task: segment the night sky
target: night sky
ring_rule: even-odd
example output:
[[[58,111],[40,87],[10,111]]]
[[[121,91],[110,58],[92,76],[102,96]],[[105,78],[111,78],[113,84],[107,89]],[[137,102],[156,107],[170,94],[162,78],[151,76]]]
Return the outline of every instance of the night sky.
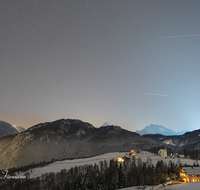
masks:
[[[200,0],[194,0],[56,0],[0,0],[0,120],[15,124],[19,124],[26,128],[30,127],[36,124],[63,118],[80,119],[99,127],[105,122],[133,131],[141,129],[150,124],[162,125],[175,131],[200,129]]]

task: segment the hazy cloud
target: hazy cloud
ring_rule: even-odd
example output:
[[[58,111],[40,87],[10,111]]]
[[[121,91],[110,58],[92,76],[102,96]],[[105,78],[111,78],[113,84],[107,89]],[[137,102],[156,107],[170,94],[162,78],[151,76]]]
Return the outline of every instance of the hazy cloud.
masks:
[[[149,93],[146,92],[145,94],[149,95],[162,96],[168,96],[170,95],[161,94]]]
[[[159,37],[159,39],[166,38],[176,38],[187,37],[200,36],[200,34],[195,34],[191,35],[187,35],[175,36],[171,36],[163,37]]]

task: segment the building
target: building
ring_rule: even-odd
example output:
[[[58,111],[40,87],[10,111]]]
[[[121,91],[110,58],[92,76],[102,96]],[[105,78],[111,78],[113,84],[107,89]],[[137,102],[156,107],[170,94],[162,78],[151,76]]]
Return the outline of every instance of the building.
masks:
[[[165,157],[167,157],[167,150],[165,149],[160,149],[158,152],[158,156]]]
[[[118,162],[130,161],[129,160],[131,159],[125,156],[123,157],[118,157],[114,159]]]
[[[130,150],[129,153],[129,155],[136,155],[137,154],[136,151],[132,150]]]
[[[117,157],[115,160],[119,162],[124,162],[124,159],[121,157]]]
[[[183,181],[184,179],[184,182],[199,182],[200,180],[200,167],[197,167],[192,166],[188,167],[181,167],[176,171],[179,172],[180,177]]]
[[[181,155],[179,154],[180,159],[181,158],[185,158],[185,155]]]

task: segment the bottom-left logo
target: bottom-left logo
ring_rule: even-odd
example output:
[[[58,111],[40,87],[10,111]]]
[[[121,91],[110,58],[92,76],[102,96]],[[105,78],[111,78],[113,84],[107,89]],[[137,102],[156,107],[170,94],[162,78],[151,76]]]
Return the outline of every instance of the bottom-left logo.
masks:
[[[15,176],[14,175],[12,176],[8,174],[9,172],[8,170],[4,170],[4,171],[2,171],[2,175],[0,176],[0,179],[26,179],[26,176]],[[2,176],[2,177],[1,177]]]

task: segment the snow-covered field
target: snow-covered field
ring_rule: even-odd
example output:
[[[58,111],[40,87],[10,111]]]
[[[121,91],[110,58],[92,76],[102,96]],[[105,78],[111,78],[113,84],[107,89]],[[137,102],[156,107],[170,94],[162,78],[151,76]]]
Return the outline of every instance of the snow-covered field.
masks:
[[[200,182],[197,182],[193,183],[186,183],[173,185],[165,187],[155,187],[152,189],[152,187],[151,186],[143,187],[138,187],[140,186],[125,188],[124,188],[120,190],[200,190]]]
[[[21,172],[18,174],[15,175],[25,175],[23,174],[27,172],[30,174],[29,177],[30,178],[34,178],[42,176],[44,174],[54,172],[56,173],[61,171],[62,169],[66,169],[66,170],[76,166],[80,166],[92,164],[93,166],[96,162],[96,164],[99,164],[100,161],[108,160],[108,161],[117,157],[123,157],[125,154],[125,152],[116,152],[112,153],[109,153],[93,157],[81,159],[68,160],[58,161],[43,167],[36,168],[29,170],[25,172]]]
[[[69,169],[72,167],[78,166],[82,166],[88,164],[99,164],[100,161],[108,160],[113,159],[117,157],[123,157],[125,154],[125,152],[115,152],[113,153],[109,153],[93,157],[89,158],[80,159],[68,160],[58,161],[48,165],[44,167],[41,167],[37,168],[27,171],[30,175],[29,174],[29,178],[34,178],[42,176],[44,174],[53,172],[55,173],[59,172],[63,169]],[[170,160],[175,163],[179,162],[178,161],[178,158],[173,158],[175,159],[169,158],[164,158],[151,153],[146,151],[142,151],[142,152],[138,154],[135,156],[136,160],[140,158],[141,158],[142,161],[145,162],[149,159],[147,158],[151,158],[152,162],[152,164],[156,165],[157,162],[162,160],[163,162],[168,163],[169,163]],[[187,163],[192,165],[194,162],[194,160],[190,159],[180,159],[180,162],[183,164]],[[25,172],[20,172],[19,174],[15,174],[18,175],[24,175]]]
[[[151,188],[153,187],[152,186],[148,186],[144,187],[140,186],[134,186],[136,187],[131,187],[120,189],[118,190],[155,190]]]
[[[163,162],[168,163],[169,163],[170,160],[175,163],[179,162],[178,161],[178,158],[177,157],[173,158],[164,158],[154,154],[146,151],[142,151],[141,153],[136,155],[135,157],[136,159],[141,158],[143,162],[146,162],[148,157],[151,158],[152,162],[152,164],[156,165],[157,162],[162,160]],[[186,164],[184,163],[191,165],[193,165],[195,161],[196,160],[188,159],[184,158],[183,160],[181,157],[180,161],[182,164]]]
[[[193,183],[186,183],[174,185],[168,186],[161,189],[163,190],[200,190],[200,182],[197,182]]]

